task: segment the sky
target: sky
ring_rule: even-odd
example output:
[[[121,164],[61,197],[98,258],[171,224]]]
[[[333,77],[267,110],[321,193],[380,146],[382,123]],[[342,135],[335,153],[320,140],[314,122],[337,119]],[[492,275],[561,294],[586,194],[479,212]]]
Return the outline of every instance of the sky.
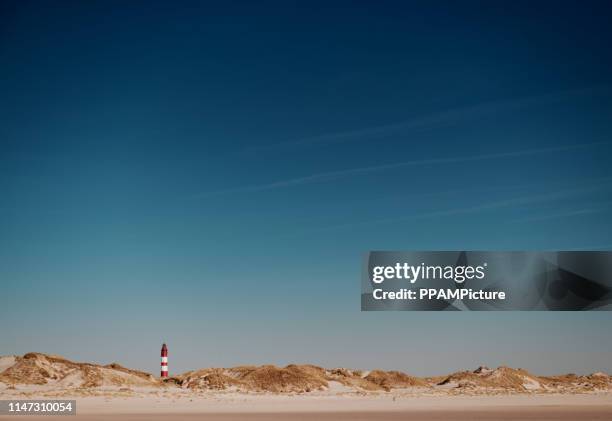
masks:
[[[112,362],[157,373],[161,342],[168,342],[171,373],[209,366],[304,363],[333,367],[399,369],[415,375],[434,375],[481,365],[522,367],[538,373],[612,371],[612,312],[360,312],[360,275],[362,255],[371,250],[612,250],[612,57],[610,53],[612,8],[608,2],[232,2],[61,2],[1,1],[0,7],[0,355],[45,352],[81,361]]]

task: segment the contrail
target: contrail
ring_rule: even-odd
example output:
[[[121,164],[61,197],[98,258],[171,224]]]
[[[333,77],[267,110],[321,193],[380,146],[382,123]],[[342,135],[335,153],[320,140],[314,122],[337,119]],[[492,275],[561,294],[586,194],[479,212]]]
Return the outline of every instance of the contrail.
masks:
[[[591,143],[577,144],[563,146],[497,153],[457,157],[439,158],[406,161],[334,171],[317,173],[301,177],[280,180],[265,184],[246,186],[223,190],[209,192],[195,195],[195,197],[207,197],[211,196],[238,193],[258,192],[328,181],[347,177],[372,173],[414,166],[418,166],[459,163],[526,156],[582,149],[600,145],[610,144],[610,142],[595,142]]]
[[[407,221],[433,218],[476,213],[490,210],[501,209],[515,206],[549,202],[604,189],[609,187],[610,178],[603,178],[600,185],[583,188],[568,189],[546,194],[539,194],[481,203],[476,205],[422,213],[398,217],[366,221],[359,223],[342,224],[333,226],[324,227],[316,231],[323,231],[350,228],[355,228],[360,226],[377,225],[382,225]]]
[[[533,222],[544,221],[554,219],[561,219],[570,217],[587,215],[599,213],[606,211],[606,208],[589,208],[573,210],[536,216],[513,220],[508,222],[518,223]]]
[[[446,124],[450,124],[469,119],[532,106],[558,102],[570,98],[593,94],[609,93],[610,86],[602,86],[583,88],[550,93],[541,95],[512,99],[493,101],[443,111],[396,123],[359,129],[324,134],[267,145],[250,147],[245,151],[263,151],[310,145],[349,142],[386,135],[403,130],[424,129]]]

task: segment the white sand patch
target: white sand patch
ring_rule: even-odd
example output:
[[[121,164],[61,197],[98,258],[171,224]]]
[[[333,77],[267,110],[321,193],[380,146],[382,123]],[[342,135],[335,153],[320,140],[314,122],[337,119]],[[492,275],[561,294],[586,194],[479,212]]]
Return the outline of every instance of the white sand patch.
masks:
[[[354,390],[353,388],[346,386],[339,382],[335,381],[329,381],[327,391],[330,393],[344,393],[353,392]]]
[[[528,390],[537,390],[541,389],[541,385],[539,382],[534,379],[528,377],[524,377],[524,380],[523,387]]]
[[[75,370],[70,373],[60,380],[55,383],[58,386],[64,388],[74,388],[79,387],[83,384],[84,380],[81,372]]]

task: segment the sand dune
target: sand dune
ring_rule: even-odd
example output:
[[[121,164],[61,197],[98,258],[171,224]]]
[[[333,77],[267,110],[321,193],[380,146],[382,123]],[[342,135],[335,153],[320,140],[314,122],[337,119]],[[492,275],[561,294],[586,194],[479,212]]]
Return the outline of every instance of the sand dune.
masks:
[[[126,368],[116,363],[105,365],[73,362],[62,357],[37,353],[29,353],[22,356],[12,356],[0,357],[0,391],[71,391],[75,393],[88,393],[110,391],[131,391],[141,388],[166,391],[173,390],[198,393],[207,392],[265,393],[282,394],[362,394],[398,391],[426,395],[484,394],[559,393],[569,393],[612,392],[612,377],[600,372],[585,376],[570,374],[555,376],[537,376],[525,370],[506,367],[491,368],[481,367],[473,371],[463,371],[444,376],[420,378],[398,371],[375,370],[366,372],[344,368],[327,369],[313,365],[263,366],[242,366],[231,368],[208,368],[192,371],[162,380],[147,373]]]
[[[160,383],[150,374],[135,370],[128,369],[115,363],[104,366],[88,363],[77,363],[58,356],[47,355],[39,353],[28,353],[21,357],[17,356],[0,357],[0,365],[3,369],[0,373],[0,383],[13,386],[20,385],[34,385],[52,387],[58,389],[115,387],[130,386],[156,386]]]
[[[147,373],[126,368],[116,364],[103,365],[74,362],[61,357],[31,352],[23,356],[0,357],[0,398],[5,399],[77,399],[77,419],[129,421],[157,419],[192,420],[205,418],[211,420],[384,420],[520,420],[595,420],[612,419],[612,379],[606,373],[594,373],[588,377],[571,374],[544,377],[535,375],[521,369],[480,367],[473,371],[463,371],[444,376],[421,378],[397,371],[362,371],[343,368],[327,369],[311,365],[266,366],[243,366],[231,368],[209,368],[187,372],[162,381]],[[0,416],[0,420],[13,419],[13,415]]]

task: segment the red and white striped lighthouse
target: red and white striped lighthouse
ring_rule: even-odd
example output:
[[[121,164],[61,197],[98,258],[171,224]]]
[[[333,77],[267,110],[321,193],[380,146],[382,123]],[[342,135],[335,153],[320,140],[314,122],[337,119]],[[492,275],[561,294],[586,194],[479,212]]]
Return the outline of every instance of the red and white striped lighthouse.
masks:
[[[164,377],[168,377],[168,350],[166,345],[165,342],[162,346],[161,351],[161,377],[164,378]]]

